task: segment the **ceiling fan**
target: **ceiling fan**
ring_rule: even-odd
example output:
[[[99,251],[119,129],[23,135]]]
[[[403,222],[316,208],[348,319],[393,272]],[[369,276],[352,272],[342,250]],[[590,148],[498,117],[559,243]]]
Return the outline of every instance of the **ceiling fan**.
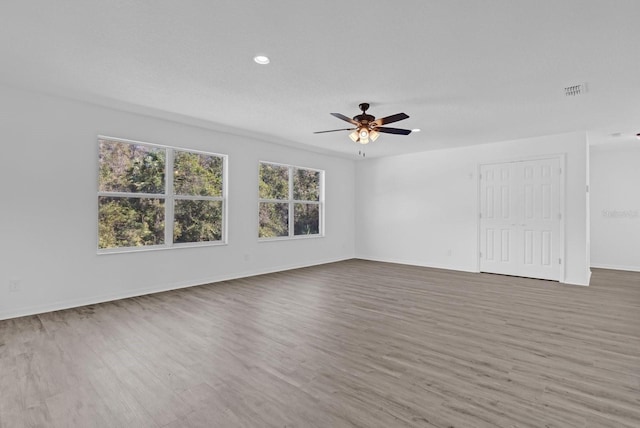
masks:
[[[393,115],[378,119],[373,116],[366,113],[370,106],[368,103],[362,103],[358,105],[362,113],[353,117],[353,119],[339,113],[329,113],[333,116],[350,123],[356,128],[348,128],[314,132],[314,134],[342,131],[354,131],[348,135],[354,141],[362,144],[366,144],[370,141],[374,141],[379,137],[379,133],[385,133],[401,135],[408,135],[413,131],[406,129],[394,128],[382,126],[409,118],[405,113],[398,113]]]

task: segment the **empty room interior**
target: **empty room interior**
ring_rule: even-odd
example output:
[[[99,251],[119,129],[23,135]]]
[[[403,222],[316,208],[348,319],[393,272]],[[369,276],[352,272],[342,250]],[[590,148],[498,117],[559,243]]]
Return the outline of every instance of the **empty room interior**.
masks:
[[[640,2],[635,0],[359,1],[155,1],[3,0],[0,4],[0,182],[0,427],[537,427],[640,427],[640,80]]]

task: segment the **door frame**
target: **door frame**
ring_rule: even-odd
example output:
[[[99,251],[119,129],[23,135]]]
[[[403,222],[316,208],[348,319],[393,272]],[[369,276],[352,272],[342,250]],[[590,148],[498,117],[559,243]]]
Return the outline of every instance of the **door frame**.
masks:
[[[549,159],[557,159],[561,170],[559,184],[559,208],[561,217],[559,227],[559,256],[561,260],[558,281],[564,284],[566,277],[566,237],[565,233],[566,217],[566,200],[565,196],[566,180],[566,153],[549,154],[512,158],[506,158],[489,161],[479,162],[476,166],[476,175],[477,179],[476,194],[476,210],[475,214],[476,220],[476,262],[475,271],[480,273],[481,231],[480,217],[481,209],[481,170],[482,166],[495,164],[531,161]]]

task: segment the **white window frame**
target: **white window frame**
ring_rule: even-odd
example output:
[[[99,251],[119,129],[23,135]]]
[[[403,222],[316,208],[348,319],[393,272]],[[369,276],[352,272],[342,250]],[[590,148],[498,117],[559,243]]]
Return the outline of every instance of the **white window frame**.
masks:
[[[228,155],[173,146],[164,145],[114,137],[98,135],[97,140],[98,152],[101,139],[122,143],[140,145],[165,150],[165,167],[164,176],[165,186],[164,193],[155,194],[151,193],[109,192],[97,191],[96,206],[97,204],[96,245],[98,254],[105,254],[160,250],[167,249],[197,247],[227,245],[227,218],[228,160]],[[99,197],[142,198],[160,199],[164,201],[165,229],[164,234],[164,244],[129,247],[122,247],[103,249],[99,248]],[[222,201],[222,213],[221,240],[213,241],[182,243],[173,243],[174,205],[176,200],[197,200]],[[222,158],[222,196],[175,195],[173,179],[175,151],[214,156]],[[96,184],[99,190],[99,175]],[[97,159],[99,172],[99,153]]]
[[[288,199],[268,199],[258,198],[257,215],[257,231],[258,241],[263,242],[267,242],[282,240],[322,238],[325,234],[324,221],[325,214],[324,211],[324,205],[325,171],[320,169],[268,161],[258,161],[258,189],[260,181],[260,164],[266,164],[288,168]],[[276,237],[259,237],[260,220],[259,216],[261,203],[288,203],[288,235]],[[293,199],[293,184],[294,180],[293,173],[294,169],[303,169],[320,173],[319,182],[319,200],[315,201],[299,200]],[[294,208],[296,203],[318,205],[319,215],[319,233],[313,234],[295,235]]]

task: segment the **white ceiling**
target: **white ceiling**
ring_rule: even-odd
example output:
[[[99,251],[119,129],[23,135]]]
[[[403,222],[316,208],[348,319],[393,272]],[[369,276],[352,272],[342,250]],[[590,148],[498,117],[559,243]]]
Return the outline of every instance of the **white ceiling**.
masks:
[[[307,145],[353,157],[362,146],[350,141],[347,132],[313,135],[314,131],[349,127],[329,112],[357,115],[359,102],[370,102],[369,113],[379,117],[405,111],[411,118],[390,126],[423,129],[406,137],[386,134],[366,147],[367,157],[414,152],[587,129],[595,143],[616,139],[609,134],[620,132],[623,140],[640,131],[640,1],[636,0],[405,0],[401,1],[205,0],[74,0],[4,0],[0,1],[0,82],[101,103],[139,108],[168,117],[196,120],[208,126],[292,145]],[[587,95],[565,98],[564,86],[587,82]],[[260,67],[251,60],[257,54],[269,55],[272,64]]]

